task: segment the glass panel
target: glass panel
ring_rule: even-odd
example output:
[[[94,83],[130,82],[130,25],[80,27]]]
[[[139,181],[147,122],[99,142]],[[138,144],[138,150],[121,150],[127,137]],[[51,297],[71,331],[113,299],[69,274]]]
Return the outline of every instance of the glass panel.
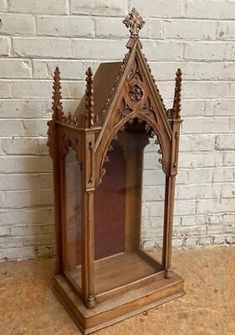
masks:
[[[154,257],[162,265],[163,232],[164,228],[164,214],[165,192],[165,175],[159,162],[161,158],[160,149],[156,135],[152,138],[149,138],[149,142],[144,149],[143,160],[143,170],[142,203],[142,212],[141,235],[141,248],[146,252]]]
[[[158,161],[160,157],[157,151],[159,147],[154,143],[156,139],[144,122],[134,119],[132,123],[125,126],[124,130],[119,132],[116,140],[112,141],[110,149],[104,168],[106,172],[101,183],[95,192],[95,290],[96,294],[145,278],[161,270],[161,257],[164,204],[164,174]],[[159,263],[150,256],[158,257]]]
[[[67,275],[71,275],[75,278],[76,282],[80,285],[81,270],[79,266],[81,263],[81,176],[80,167],[76,159],[75,151],[70,148],[69,152],[66,157],[65,162],[66,193],[66,221],[64,235],[64,264]],[[74,270],[77,268],[77,271]]]
[[[106,172],[101,183],[95,193],[95,259],[99,259],[113,255],[124,251],[124,237],[125,233],[124,228],[125,200],[126,166],[126,159],[124,156],[122,147],[119,142],[113,142],[113,151],[109,153],[109,161],[104,166]]]

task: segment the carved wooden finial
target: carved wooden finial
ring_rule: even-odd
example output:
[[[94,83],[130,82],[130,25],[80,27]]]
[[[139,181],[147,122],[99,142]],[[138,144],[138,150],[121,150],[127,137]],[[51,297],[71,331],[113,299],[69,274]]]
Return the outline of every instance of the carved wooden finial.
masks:
[[[86,83],[87,81],[86,88],[86,92],[85,111],[85,126],[86,128],[90,128],[93,127],[94,123],[94,109],[93,82],[93,74],[90,66],[86,72]]]
[[[128,48],[131,48],[133,45],[133,40],[137,39],[139,36],[139,32],[142,28],[145,22],[138,12],[137,12],[135,8],[132,8],[131,12],[127,15],[123,21],[123,22],[129,30],[131,34],[130,39],[130,40],[127,45]]]
[[[182,74],[181,69],[178,68],[176,73],[175,84],[175,88],[174,103],[173,107],[174,113],[174,118],[176,119],[180,119],[181,117],[180,113],[181,111],[181,97],[182,79]]]
[[[63,113],[63,108],[61,100],[62,100],[61,89],[61,84],[60,79],[61,81],[60,75],[60,71],[58,66],[57,66],[54,72],[53,81],[53,94],[52,98],[53,102],[52,103],[53,115],[53,119],[61,120]]]

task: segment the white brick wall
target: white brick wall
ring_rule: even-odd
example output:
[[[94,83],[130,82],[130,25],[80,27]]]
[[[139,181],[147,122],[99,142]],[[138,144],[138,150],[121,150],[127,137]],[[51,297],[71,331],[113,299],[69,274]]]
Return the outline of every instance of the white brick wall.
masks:
[[[46,145],[47,120],[50,114],[51,101],[52,73],[57,64],[61,67],[63,79],[64,110],[74,110],[84,90],[84,72],[89,63],[96,69],[100,61],[111,61],[123,59],[128,33],[121,21],[133,5],[146,19],[146,25],[141,33],[145,53],[149,60],[167,106],[171,106],[174,86],[174,74],[177,67],[181,67],[184,75],[182,113],[184,120],[180,148],[180,167],[177,182],[174,227],[174,246],[194,247],[200,245],[234,243],[235,229],[235,74],[235,2],[230,0],[92,0],[0,0],[0,168],[0,259],[18,259],[51,256],[54,252],[54,238],[51,163]],[[154,178],[159,172],[150,169],[145,172],[147,215],[154,217],[146,226],[144,237],[147,245],[153,246],[157,243],[152,237],[159,229],[158,213],[163,208],[160,198],[157,206],[151,204],[151,187],[162,188]],[[151,169],[151,158],[148,163]]]

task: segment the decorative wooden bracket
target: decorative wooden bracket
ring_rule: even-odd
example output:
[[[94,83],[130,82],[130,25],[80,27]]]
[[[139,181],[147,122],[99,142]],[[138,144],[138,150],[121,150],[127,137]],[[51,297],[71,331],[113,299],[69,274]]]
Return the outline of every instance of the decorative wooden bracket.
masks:
[[[85,108],[85,128],[92,128],[94,125],[94,101],[93,82],[93,74],[90,66],[86,72],[86,80],[87,84],[86,86],[86,90],[85,95],[86,93]]]

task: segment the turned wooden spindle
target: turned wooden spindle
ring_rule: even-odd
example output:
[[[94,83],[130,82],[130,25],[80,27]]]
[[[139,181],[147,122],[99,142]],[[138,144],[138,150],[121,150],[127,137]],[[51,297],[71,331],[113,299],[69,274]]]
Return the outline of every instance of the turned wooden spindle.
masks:
[[[174,113],[174,118],[176,119],[180,119],[181,117],[180,113],[181,111],[181,98],[182,80],[182,73],[180,68],[178,68],[176,73],[175,84],[175,88],[174,103],[173,107]]]
[[[86,90],[85,95],[86,93],[85,108],[85,128],[92,128],[94,125],[94,100],[93,81],[93,75],[91,67],[90,66],[86,72]]]
[[[53,92],[52,101],[53,119],[56,120],[61,120],[63,115],[62,97],[61,90],[61,83],[60,70],[58,66],[57,66],[54,72],[53,81]]]

